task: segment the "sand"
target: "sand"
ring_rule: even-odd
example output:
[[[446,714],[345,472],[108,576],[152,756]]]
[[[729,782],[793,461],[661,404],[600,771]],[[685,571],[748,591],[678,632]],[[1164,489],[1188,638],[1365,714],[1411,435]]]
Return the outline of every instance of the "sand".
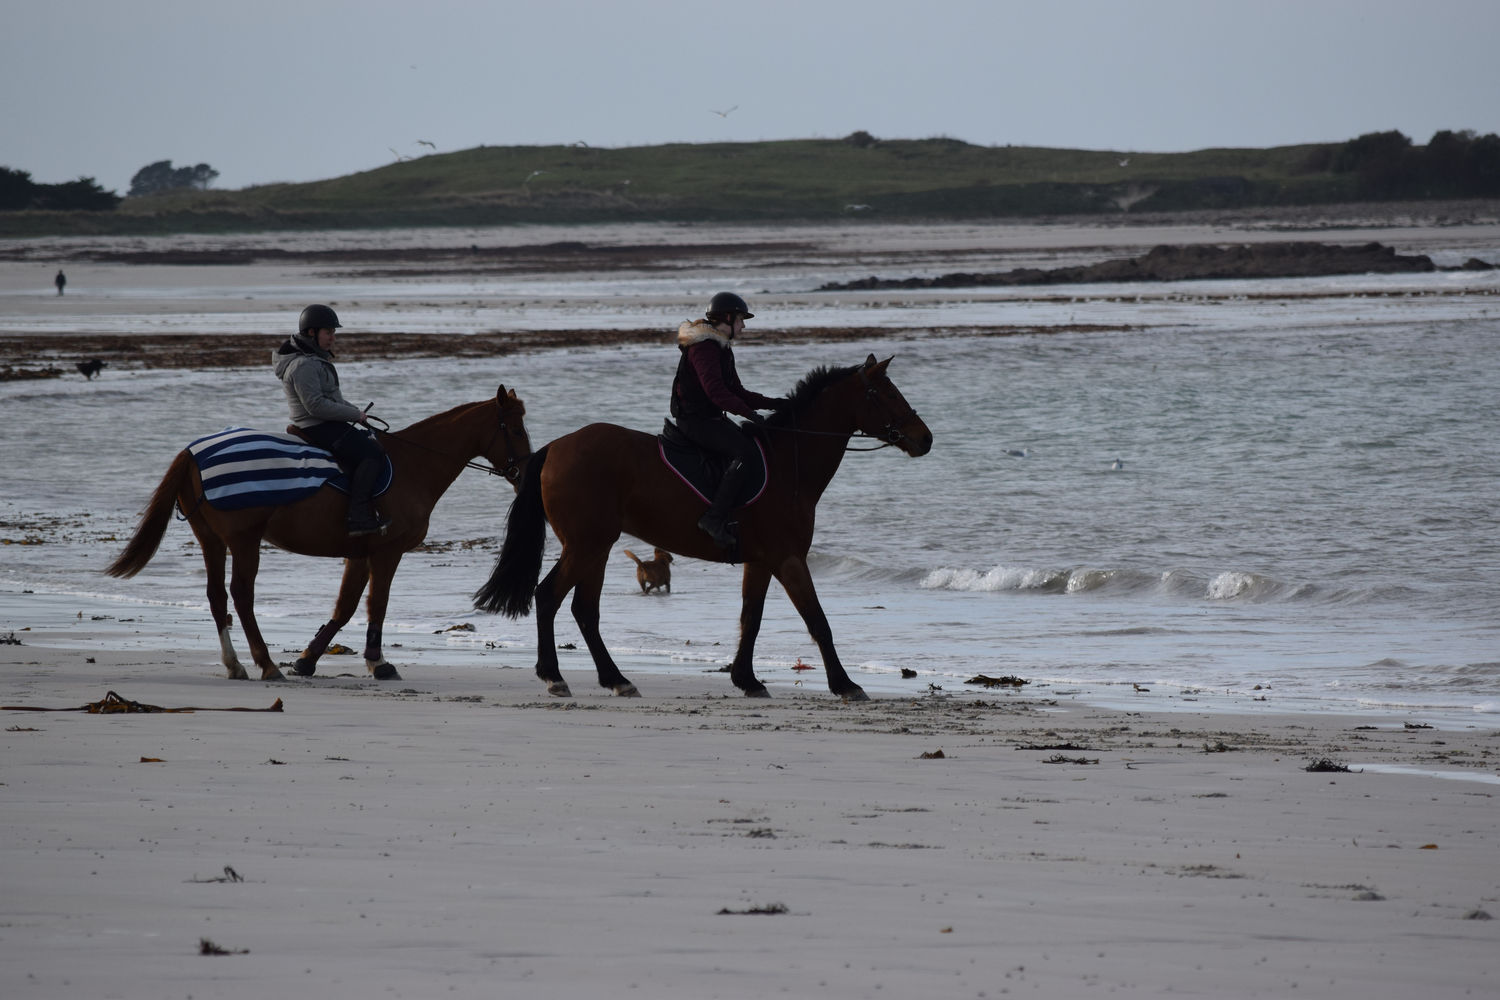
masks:
[[[745,700],[719,672],[637,676],[645,697],[627,701],[594,687],[579,653],[565,662],[576,698],[548,698],[523,659],[497,670],[428,667],[408,648],[403,682],[364,680],[358,658],[325,658],[318,678],[276,684],[225,681],[211,647],[112,654],[86,618],[74,629],[14,631],[0,647],[0,704],[69,707],[119,695],[163,707],[266,708],[281,698],[285,711],[110,715],[5,711],[0,760],[0,997],[586,997],[953,997],[1126,995],[1393,997],[1495,996],[1500,987],[1500,867],[1496,864],[1500,734],[1483,716],[1450,729],[1409,728],[1398,718],[1157,712],[1144,691],[1140,711],[1111,711],[1008,689],[914,692],[850,706],[825,692],[820,671],[777,678],[775,699]],[[1306,770],[1320,760],[1351,771]]]

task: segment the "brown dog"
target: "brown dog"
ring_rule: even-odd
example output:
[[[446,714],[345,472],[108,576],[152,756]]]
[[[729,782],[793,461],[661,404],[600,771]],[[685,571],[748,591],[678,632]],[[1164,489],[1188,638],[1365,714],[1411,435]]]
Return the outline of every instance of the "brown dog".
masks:
[[[669,566],[673,558],[670,553],[660,548],[655,548],[653,560],[643,561],[627,548],[623,553],[637,564],[636,575],[643,593],[650,593],[652,589],[661,588],[670,593],[671,588],[670,581],[671,575]]]

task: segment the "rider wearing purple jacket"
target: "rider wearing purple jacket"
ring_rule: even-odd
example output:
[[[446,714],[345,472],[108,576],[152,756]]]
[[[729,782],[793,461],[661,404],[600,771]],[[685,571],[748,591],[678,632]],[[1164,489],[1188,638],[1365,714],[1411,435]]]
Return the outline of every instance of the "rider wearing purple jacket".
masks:
[[[731,459],[707,513],[697,523],[721,548],[732,549],[737,540],[726,515],[749,467],[757,462],[755,443],[726,413],[736,414],[760,425],[765,420],[755,411],[776,409],[780,401],[746,389],[738,379],[731,343],[745,327],[744,321],[753,317],[742,297],[723,291],[714,296],[703,319],[685,322],[678,329],[679,363],[673,384],[671,412],[683,434],[700,447]]]

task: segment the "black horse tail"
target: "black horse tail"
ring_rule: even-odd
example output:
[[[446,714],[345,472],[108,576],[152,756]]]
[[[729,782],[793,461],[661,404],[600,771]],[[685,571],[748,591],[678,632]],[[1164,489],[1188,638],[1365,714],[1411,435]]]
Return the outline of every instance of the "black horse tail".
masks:
[[[530,613],[540,573],[545,541],[546,518],[541,496],[540,478],[547,453],[547,445],[529,455],[521,485],[508,513],[506,536],[494,569],[485,584],[473,596],[476,609],[492,613],[499,612],[514,620]]]
[[[178,454],[156,489],[132,537],[124,550],[103,572],[114,577],[132,577],[142,570],[155,554],[170,522],[174,506],[187,481],[192,458],[186,450]]]

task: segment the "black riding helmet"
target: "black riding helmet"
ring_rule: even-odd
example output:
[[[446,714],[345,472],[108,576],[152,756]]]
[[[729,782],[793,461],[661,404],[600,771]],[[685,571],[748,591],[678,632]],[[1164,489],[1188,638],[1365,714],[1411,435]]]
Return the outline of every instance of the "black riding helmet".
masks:
[[[743,298],[733,292],[719,292],[714,295],[705,314],[706,318],[714,322],[726,320],[737,313],[746,319],[754,318]]]
[[[320,304],[314,304],[303,308],[299,318],[299,332],[304,333],[310,330],[323,329],[336,329],[342,327],[333,308]]]

